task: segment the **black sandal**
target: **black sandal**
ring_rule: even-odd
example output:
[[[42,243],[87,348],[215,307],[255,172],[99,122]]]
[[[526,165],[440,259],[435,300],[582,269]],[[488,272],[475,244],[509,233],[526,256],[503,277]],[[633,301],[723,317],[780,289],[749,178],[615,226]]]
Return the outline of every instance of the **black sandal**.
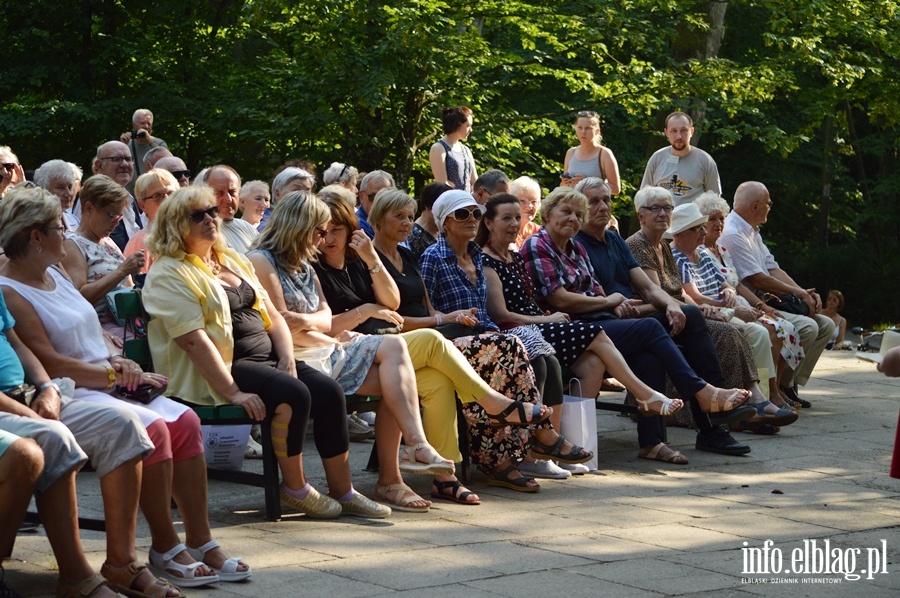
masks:
[[[518,401],[514,401],[508,407],[498,414],[491,414],[486,412],[491,427],[503,428],[509,426],[527,426],[541,423],[549,419],[550,413],[541,418],[540,412],[543,405],[530,403],[525,403]],[[527,420],[525,405],[532,406],[532,421]],[[516,422],[511,422],[506,418],[514,412],[516,412],[520,421]]]
[[[553,446],[547,445],[539,441],[536,436],[532,436],[530,454],[533,458],[541,460],[554,460],[569,464],[577,464],[587,462],[593,458],[593,453],[573,444],[569,452],[564,455],[561,451],[566,440],[563,435],[559,434],[557,440]],[[534,448],[538,448],[543,452],[537,452]],[[586,456],[582,454],[583,450],[586,454]]]
[[[540,485],[530,486],[527,484],[534,481],[534,478],[528,478],[524,476],[517,478],[511,478],[510,474],[518,471],[515,464],[510,463],[506,468],[494,472],[493,477],[486,480],[486,484],[490,486],[501,487],[513,490],[518,492],[535,493],[540,490]]]
[[[433,488],[431,494],[432,498],[451,501],[463,505],[476,506],[481,504],[480,499],[474,502],[468,501],[467,498],[476,494],[466,489],[458,480],[444,481],[433,480]],[[452,490],[448,495],[445,490]]]

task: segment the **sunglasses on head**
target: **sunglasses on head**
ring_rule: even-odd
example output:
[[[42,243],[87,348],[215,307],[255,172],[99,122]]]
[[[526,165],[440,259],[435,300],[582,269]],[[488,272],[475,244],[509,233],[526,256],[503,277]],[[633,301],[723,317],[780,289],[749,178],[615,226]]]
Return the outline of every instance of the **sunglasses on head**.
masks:
[[[474,221],[479,221],[482,217],[482,212],[478,209],[459,208],[459,209],[453,211],[450,215],[454,220],[461,222],[467,221],[470,217],[474,217]]]
[[[171,173],[175,179],[185,178],[189,179],[191,175],[190,170],[172,170]]]
[[[195,210],[189,213],[189,217],[193,222],[198,224],[203,222],[207,216],[208,216],[214,219],[218,217],[220,211],[218,206],[213,206],[209,208],[204,210]]]

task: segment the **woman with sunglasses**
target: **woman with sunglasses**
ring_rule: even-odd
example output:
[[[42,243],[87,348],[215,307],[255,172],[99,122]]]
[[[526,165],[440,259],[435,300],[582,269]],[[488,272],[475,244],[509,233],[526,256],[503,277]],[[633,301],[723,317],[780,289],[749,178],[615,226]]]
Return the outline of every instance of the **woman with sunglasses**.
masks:
[[[426,250],[420,259],[421,274],[428,297],[435,310],[446,313],[464,312],[465,323],[475,321],[477,331],[500,332],[487,313],[487,284],[482,265],[482,251],[474,241],[484,210],[474,199],[472,195],[463,191],[451,190],[441,195],[432,208],[441,234],[437,243]],[[535,325],[525,325],[508,329],[504,333],[517,337],[525,347],[528,359],[535,373],[536,385],[544,405],[556,408],[562,403],[563,392],[560,366],[553,349]],[[555,460],[572,465],[591,460],[592,453],[570,443],[557,433],[549,423],[536,427],[531,440],[530,456],[543,460]]]
[[[75,286],[88,301],[93,304],[104,329],[114,337],[121,338],[123,330],[116,322],[106,302],[106,294],[118,288],[134,286],[132,275],[138,274],[146,263],[145,253],[139,250],[126,258],[110,237],[122,219],[125,211],[130,209],[130,195],[123,187],[105,175],[99,174],[91,177],[84,183],[81,192],[82,209],[80,223],[75,233],[68,233],[64,248],[66,253],[61,262]]]
[[[343,514],[371,518],[385,518],[392,510],[367,498],[353,489],[348,458],[349,442],[343,389],[333,380],[294,358],[290,330],[257,278],[248,259],[228,248],[219,231],[218,207],[210,187],[194,186],[178,190],[161,207],[146,246],[156,260],[147,277],[143,295],[145,307],[153,317],[147,328],[155,369],[169,377],[169,393],[186,401],[203,405],[232,404],[242,406],[252,420],[270,420],[272,447],[282,474],[281,503],[314,518],[335,518]],[[320,495],[308,482],[303,471],[302,454],[309,418],[314,419],[314,441],[322,459],[330,495]]]

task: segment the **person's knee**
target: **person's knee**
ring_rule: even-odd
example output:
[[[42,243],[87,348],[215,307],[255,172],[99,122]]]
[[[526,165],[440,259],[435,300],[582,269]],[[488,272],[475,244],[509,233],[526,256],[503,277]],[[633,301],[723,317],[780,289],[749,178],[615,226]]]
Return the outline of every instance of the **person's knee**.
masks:
[[[36,483],[44,467],[44,455],[40,446],[32,438],[19,438],[9,446],[3,456],[2,461],[10,464],[11,468],[8,473],[7,481],[27,486],[29,493]]]

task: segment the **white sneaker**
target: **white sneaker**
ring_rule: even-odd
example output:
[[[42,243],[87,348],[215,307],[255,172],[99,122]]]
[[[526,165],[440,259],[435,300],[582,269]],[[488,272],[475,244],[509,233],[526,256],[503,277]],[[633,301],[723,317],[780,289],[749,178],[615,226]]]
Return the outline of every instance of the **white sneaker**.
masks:
[[[364,412],[359,412],[355,414],[358,418],[365,422],[370,426],[375,426],[376,414],[374,411],[366,411]]]
[[[261,459],[263,456],[263,450],[262,446],[251,437],[248,441],[244,457],[248,459]]]
[[[589,472],[590,470],[586,465],[582,464],[569,464],[557,462],[555,464],[574,475],[583,475]]]
[[[536,460],[534,461],[524,461],[518,466],[518,470],[527,477],[550,479],[568,479],[572,474],[568,471],[559,467],[553,462],[549,460]]]

